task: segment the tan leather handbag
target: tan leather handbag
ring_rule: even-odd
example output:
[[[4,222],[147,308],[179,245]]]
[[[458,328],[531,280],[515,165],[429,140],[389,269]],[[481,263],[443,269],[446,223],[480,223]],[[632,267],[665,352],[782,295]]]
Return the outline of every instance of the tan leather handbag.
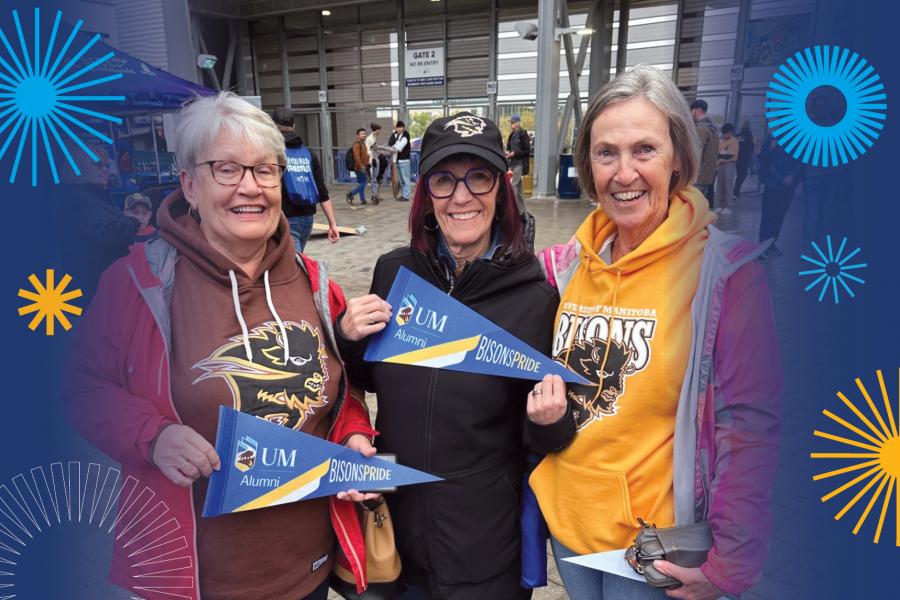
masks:
[[[401,593],[407,587],[400,581],[401,565],[400,557],[395,544],[393,526],[386,502],[382,501],[376,508],[363,510],[362,526],[366,552],[366,563],[368,587],[362,594],[357,594],[353,574],[335,561],[331,587],[347,600],[387,600]]]

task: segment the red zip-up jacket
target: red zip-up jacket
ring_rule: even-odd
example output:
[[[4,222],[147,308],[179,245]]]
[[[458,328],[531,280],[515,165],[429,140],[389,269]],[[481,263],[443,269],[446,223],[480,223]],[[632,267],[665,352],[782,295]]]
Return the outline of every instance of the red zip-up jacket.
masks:
[[[78,432],[122,465],[121,482],[109,482],[122,487],[116,498],[119,507],[109,580],[146,598],[199,598],[195,519],[191,488],[175,486],[151,461],[151,444],[162,427],[181,422],[171,396],[169,365],[171,338],[168,303],[174,284],[176,250],[162,239],[132,246],[129,254],[112,265],[101,277],[98,292],[80,325],[71,349],[65,392],[70,418]],[[364,542],[354,503],[331,498],[329,503],[332,524],[343,555],[338,558],[354,574],[359,593],[367,587]],[[334,324],[346,305],[341,289],[328,279],[324,267],[300,254],[297,261],[309,277],[313,297],[325,331],[335,349]],[[341,382],[343,393],[333,410],[328,439],[339,444],[355,433],[374,436],[365,404],[351,397],[346,379]]]

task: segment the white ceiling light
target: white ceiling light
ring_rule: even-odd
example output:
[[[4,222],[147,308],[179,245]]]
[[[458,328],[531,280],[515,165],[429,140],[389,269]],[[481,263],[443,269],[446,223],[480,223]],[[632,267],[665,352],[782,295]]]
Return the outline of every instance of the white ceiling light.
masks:
[[[327,10],[322,10],[321,13],[324,16],[331,16],[331,11],[326,9]]]

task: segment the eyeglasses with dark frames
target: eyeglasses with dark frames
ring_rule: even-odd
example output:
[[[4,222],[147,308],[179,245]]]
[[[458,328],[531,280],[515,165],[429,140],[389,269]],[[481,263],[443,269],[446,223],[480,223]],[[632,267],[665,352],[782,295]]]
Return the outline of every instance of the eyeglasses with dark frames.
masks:
[[[498,171],[487,167],[477,167],[467,171],[465,175],[461,178],[449,171],[432,171],[426,178],[426,184],[429,195],[435,199],[445,199],[450,197],[455,193],[458,183],[462,181],[472,195],[483,195],[493,191],[498,178]]]
[[[206,164],[210,167],[213,178],[218,184],[229,186],[238,185],[244,178],[246,171],[251,171],[254,181],[261,187],[270,188],[279,187],[285,168],[282,164],[266,163],[255,165],[246,165],[232,161],[212,160],[195,164],[195,168]]]

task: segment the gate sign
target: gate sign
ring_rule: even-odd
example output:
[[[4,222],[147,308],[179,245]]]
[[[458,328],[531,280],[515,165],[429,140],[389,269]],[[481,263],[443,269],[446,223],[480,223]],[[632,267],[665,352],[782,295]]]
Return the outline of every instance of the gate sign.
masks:
[[[407,49],[406,54],[405,82],[407,87],[440,86],[444,84],[444,48],[439,46],[434,48]]]

